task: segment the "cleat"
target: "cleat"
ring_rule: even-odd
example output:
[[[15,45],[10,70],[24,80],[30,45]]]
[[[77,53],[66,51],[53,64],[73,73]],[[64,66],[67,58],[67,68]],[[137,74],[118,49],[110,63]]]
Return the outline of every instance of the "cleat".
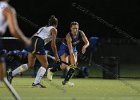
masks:
[[[46,86],[44,86],[39,83],[35,84],[33,82],[32,87],[33,88],[46,88]]]
[[[71,82],[67,82],[66,85],[73,87],[75,84]]]
[[[51,69],[52,68],[48,68],[47,73],[47,77],[49,81],[52,81],[53,74],[54,73],[50,71]]]
[[[67,81],[64,80],[63,82],[62,80],[62,84],[63,86],[66,85]]]
[[[63,86],[66,85],[73,87],[75,84],[71,82],[69,82],[64,80],[63,82],[62,80],[62,84]]]

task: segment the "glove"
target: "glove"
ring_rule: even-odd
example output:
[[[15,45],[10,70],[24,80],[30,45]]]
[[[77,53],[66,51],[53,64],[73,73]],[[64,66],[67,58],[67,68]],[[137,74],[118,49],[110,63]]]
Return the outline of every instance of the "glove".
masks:
[[[70,65],[70,68],[75,69],[78,67],[75,65]]]

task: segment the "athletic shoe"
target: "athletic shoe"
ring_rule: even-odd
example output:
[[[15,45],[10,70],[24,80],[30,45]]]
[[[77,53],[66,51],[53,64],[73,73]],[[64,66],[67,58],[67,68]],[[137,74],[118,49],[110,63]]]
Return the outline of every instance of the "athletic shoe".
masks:
[[[48,68],[47,73],[47,77],[49,81],[52,81],[53,74],[54,73],[50,71],[51,69],[52,68]]]
[[[46,86],[44,86],[39,83],[35,84],[33,82],[32,87],[35,88],[46,88]]]
[[[65,81],[62,81],[62,85],[66,85],[67,81],[63,80]]]
[[[73,87],[75,84],[71,82],[67,82],[66,85]]]
[[[62,80],[62,84],[63,86],[66,85],[73,87],[75,84],[71,82],[69,82],[64,80],[63,82]]]

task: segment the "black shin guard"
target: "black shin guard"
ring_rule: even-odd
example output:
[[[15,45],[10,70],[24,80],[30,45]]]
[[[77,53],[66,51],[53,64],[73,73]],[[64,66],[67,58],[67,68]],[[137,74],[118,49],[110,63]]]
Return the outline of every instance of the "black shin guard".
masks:
[[[72,76],[75,71],[75,69],[74,68],[70,68],[69,71],[68,71],[64,81],[67,81],[65,82],[69,81],[69,80]]]

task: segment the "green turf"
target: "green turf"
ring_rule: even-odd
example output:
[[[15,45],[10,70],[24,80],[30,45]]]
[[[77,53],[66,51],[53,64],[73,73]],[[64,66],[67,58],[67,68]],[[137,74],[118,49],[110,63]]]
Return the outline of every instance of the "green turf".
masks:
[[[75,83],[75,86],[73,87],[66,86],[63,88],[61,87],[61,83],[62,79],[54,79],[53,82],[50,82],[46,81],[46,77],[45,79],[44,77],[42,83],[48,87],[44,89],[36,88],[32,88],[31,85],[34,79],[35,78],[14,78],[13,85],[20,95],[22,99],[23,100],[140,100],[140,80],[112,80],[94,79],[72,79],[71,81]],[[14,100],[3,84],[1,88],[0,86],[0,100]]]

